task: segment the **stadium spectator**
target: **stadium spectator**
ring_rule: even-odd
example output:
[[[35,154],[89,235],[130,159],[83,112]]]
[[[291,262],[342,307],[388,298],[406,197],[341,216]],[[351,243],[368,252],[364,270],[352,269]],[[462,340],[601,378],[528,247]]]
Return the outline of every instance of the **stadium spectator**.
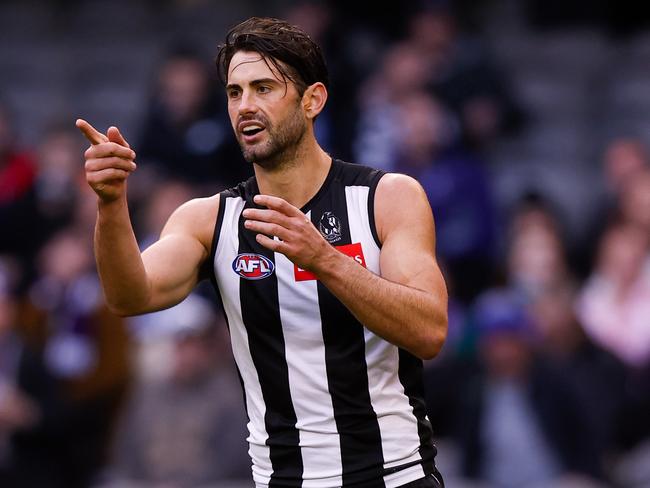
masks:
[[[155,190],[144,203],[144,207],[141,212],[136,218],[136,225],[140,246],[143,250],[158,239],[165,223],[173,211],[186,201],[195,196],[197,192],[196,188],[182,181],[173,179],[171,180],[161,180],[156,183]]]
[[[599,458],[594,445],[594,433],[582,414],[580,400],[565,377],[535,351],[537,339],[531,317],[521,303],[516,293],[506,290],[489,290],[478,298],[474,311],[479,334],[479,359],[481,367],[475,376],[463,385],[463,399],[458,418],[462,455],[462,470],[466,476],[503,488],[529,486],[553,486],[564,478],[577,475],[593,478],[601,475]]]
[[[623,188],[620,199],[620,214],[623,221],[638,228],[650,238],[650,166],[628,180]]]
[[[462,34],[456,18],[447,6],[438,5],[415,13],[409,20],[408,39],[416,48],[422,64],[428,71],[424,79],[429,89],[457,114],[461,124],[464,142],[467,146],[476,150],[482,150],[491,145],[500,136],[520,126],[523,120],[523,114],[515,102],[504,73],[500,72],[488,55],[483,44]]]
[[[19,233],[15,229],[16,223],[20,222],[22,216],[19,209],[20,201],[32,188],[36,174],[36,165],[32,155],[18,146],[18,137],[15,131],[9,107],[0,101],[0,225],[7,231],[0,232],[0,252],[22,253],[21,245],[23,242]]]
[[[103,486],[121,488],[127,486],[148,487],[173,486],[177,488],[189,488],[207,486],[220,482],[250,479],[250,461],[246,452],[245,415],[240,389],[232,364],[224,321],[216,316],[209,302],[197,295],[192,295],[179,305],[165,311],[134,318],[143,353],[160,341],[171,342],[170,356],[158,354],[156,362],[141,362],[145,368],[163,369],[162,373],[143,371],[124,412],[107,481]]]
[[[650,155],[647,148],[640,140],[632,138],[623,137],[614,140],[606,147],[604,157],[604,172],[607,189],[616,199],[621,195],[626,184],[644,169],[650,167]]]
[[[68,124],[54,123],[45,130],[36,148],[36,172],[32,186],[13,202],[11,213],[8,217],[10,222],[1,221],[0,225],[11,225],[13,232],[8,237],[14,242],[13,246],[22,257],[28,272],[32,271],[35,256],[49,237],[66,226],[72,223],[76,207],[79,203],[80,183],[83,168],[80,164],[78,155],[81,148],[81,141]]]
[[[571,283],[564,283],[547,289],[536,295],[530,306],[540,344],[540,352],[547,358],[549,365],[566,378],[579,400],[581,413],[589,424],[589,430],[594,433],[594,449],[597,453],[602,473],[618,441],[621,415],[624,410],[625,392],[627,373],[622,362],[588,339],[576,316],[574,305],[576,291]]]
[[[143,123],[140,139],[137,144],[139,159],[143,164],[149,164],[167,176],[182,180],[207,189],[212,193],[218,189],[233,185],[248,177],[250,168],[245,164],[231,131],[224,107],[225,98],[217,90],[218,83],[209,68],[198,53],[189,48],[182,46],[171,51],[159,70],[156,89]]]
[[[380,64],[380,69],[364,82],[359,92],[359,121],[353,146],[356,160],[363,164],[368,164],[391,171],[396,161],[400,135],[400,125],[396,122],[398,115],[397,105],[403,96],[425,89],[428,68],[413,44],[399,43],[388,48]]]
[[[526,300],[534,300],[537,296],[558,288],[565,289],[571,287],[574,281],[568,262],[568,253],[563,240],[560,224],[548,204],[535,195],[525,196],[516,208],[510,224],[508,249],[506,258],[507,278],[509,285],[518,291]]]
[[[577,312],[588,336],[595,342],[614,354],[631,367],[642,367],[650,361],[650,264],[648,250],[648,234],[630,224],[615,224],[606,231],[601,241],[598,258],[593,273],[582,289],[577,304]]]
[[[43,357],[48,373],[55,378],[65,413],[61,426],[65,440],[57,448],[57,473],[67,487],[83,487],[88,485],[104,462],[113,423],[128,383],[130,367],[129,354],[129,341],[123,320],[109,313],[104,304],[95,271],[90,242],[73,227],[65,229],[54,235],[45,245],[39,254],[37,262],[38,277],[28,291],[27,302],[21,315],[28,339],[43,348]]]
[[[0,257],[0,485],[4,487],[39,488],[44,486],[62,488],[66,486],[57,466],[57,449],[64,441],[61,426],[63,418],[59,393],[52,375],[48,373],[39,350],[25,340],[19,322],[19,298],[14,288],[19,280],[17,269],[7,258]]]
[[[582,278],[586,278],[590,273],[592,264],[596,261],[599,240],[606,230],[608,226],[617,220],[625,220],[631,218],[637,221],[643,221],[645,217],[641,215],[644,211],[642,207],[638,209],[634,208],[637,200],[643,202],[643,195],[625,195],[630,188],[636,193],[643,190],[644,183],[633,183],[638,178],[643,179],[642,174],[650,168],[650,153],[644,143],[640,139],[632,137],[618,137],[608,143],[603,152],[602,161],[602,177],[604,188],[604,192],[588,217],[590,222],[584,237],[579,244],[580,252],[573,257]]]
[[[395,125],[399,130],[399,141],[396,148],[393,170],[413,176],[421,183],[427,195],[436,219],[437,234],[436,238],[437,252],[453,282],[456,299],[468,302],[481,290],[490,285],[492,277],[492,263],[496,248],[496,210],[489,179],[482,160],[466,150],[454,144],[453,125],[448,114],[438,101],[424,91],[404,95],[396,105]]]

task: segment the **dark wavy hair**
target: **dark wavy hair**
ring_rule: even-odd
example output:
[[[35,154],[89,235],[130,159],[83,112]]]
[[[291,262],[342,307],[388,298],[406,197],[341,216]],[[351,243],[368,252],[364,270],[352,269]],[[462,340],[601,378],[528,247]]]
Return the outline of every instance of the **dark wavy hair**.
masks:
[[[282,20],[264,17],[252,17],[234,27],[227,33],[225,43],[218,46],[218,52],[215,60],[220,81],[227,85],[228,69],[233,56],[237,51],[251,51],[259,53],[267,64],[271,63],[284,79],[294,83],[298,92],[302,96],[307,87],[316,82],[321,82],[329,88],[329,79],[326,64],[320,47],[300,28]]]

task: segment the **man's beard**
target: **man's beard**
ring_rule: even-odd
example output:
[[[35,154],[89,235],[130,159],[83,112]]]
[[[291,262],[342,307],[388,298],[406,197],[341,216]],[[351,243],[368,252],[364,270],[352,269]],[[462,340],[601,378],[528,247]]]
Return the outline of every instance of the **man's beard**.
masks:
[[[267,141],[249,146],[238,139],[243,156],[246,161],[254,163],[266,169],[275,169],[286,163],[291,163],[295,159],[296,151],[306,132],[306,123],[300,111],[296,106],[296,110],[280,123],[277,128],[273,125],[262,115],[257,116],[252,120],[258,120],[263,123],[267,132]]]

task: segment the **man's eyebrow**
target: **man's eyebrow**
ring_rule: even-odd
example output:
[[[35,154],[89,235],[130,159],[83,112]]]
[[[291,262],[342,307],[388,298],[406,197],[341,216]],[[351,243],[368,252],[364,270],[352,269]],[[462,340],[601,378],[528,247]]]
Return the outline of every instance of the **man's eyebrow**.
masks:
[[[282,82],[274,78],[259,78],[261,79],[256,79],[249,82],[249,85],[253,86],[257,86],[264,83],[282,84]],[[231,83],[226,85],[226,89],[233,89],[231,88],[241,89],[240,85],[235,83]]]
[[[280,84],[282,83],[278,80],[274,78],[260,78],[262,79],[257,79],[250,82],[251,85],[258,85],[264,83],[269,83]]]

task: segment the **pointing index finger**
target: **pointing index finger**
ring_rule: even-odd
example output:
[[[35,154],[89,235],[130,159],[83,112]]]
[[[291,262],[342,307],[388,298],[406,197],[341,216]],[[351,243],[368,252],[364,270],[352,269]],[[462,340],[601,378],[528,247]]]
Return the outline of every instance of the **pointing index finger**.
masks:
[[[94,145],[106,142],[108,141],[108,138],[103,134],[95,129],[93,126],[83,119],[77,119],[75,124],[76,126],[90,142],[90,143]]]

